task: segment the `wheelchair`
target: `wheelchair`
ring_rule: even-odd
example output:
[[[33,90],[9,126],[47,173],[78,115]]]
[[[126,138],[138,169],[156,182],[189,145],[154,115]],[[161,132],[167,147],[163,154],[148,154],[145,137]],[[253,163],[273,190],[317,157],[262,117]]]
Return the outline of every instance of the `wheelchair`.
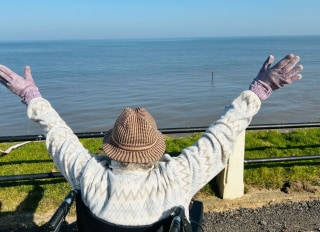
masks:
[[[189,210],[189,216],[190,220],[188,221],[184,213],[184,209],[181,207],[175,207],[168,218],[162,220],[151,225],[141,226],[123,226],[110,223],[99,218],[92,214],[90,210],[86,207],[81,198],[81,193],[77,190],[71,190],[68,194],[45,226],[45,231],[50,232],[57,232],[61,231],[62,226],[69,211],[73,203],[76,201],[77,231],[82,232],[87,232],[91,231],[96,232],[108,231],[113,232],[198,232],[203,231],[201,226],[203,218],[203,203],[200,201],[192,201]]]

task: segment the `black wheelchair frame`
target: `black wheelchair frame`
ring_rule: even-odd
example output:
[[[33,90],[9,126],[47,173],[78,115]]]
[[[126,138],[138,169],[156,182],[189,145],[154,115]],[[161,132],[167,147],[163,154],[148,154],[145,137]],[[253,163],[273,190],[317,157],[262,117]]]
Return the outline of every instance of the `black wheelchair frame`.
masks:
[[[45,225],[46,231],[51,232],[59,232],[61,229],[67,215],[73,203],[76,202],[77,226],[79,232],[83,232],[92,231],[97,232],[101,231],[124,232],[195,232],[203,231],[201,226],[203,218],[203,203],[200,201],[192,201],[190,205],[189,214],[190,221],[188,221],[184,213],[184,209],[181,207],[175,207],[169,217],[152,225],[142,226],[121,226],[109,223],[96,217],[84,204],[81,198],[81,193],[77,190],[71,190],[60,205],[51,218]]]

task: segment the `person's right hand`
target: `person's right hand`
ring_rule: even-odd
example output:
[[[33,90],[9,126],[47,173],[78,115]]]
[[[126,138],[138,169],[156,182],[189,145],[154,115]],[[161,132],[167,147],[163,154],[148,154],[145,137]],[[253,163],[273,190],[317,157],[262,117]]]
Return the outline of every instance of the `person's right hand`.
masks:
[[[33,98],[37,97],[41,97],[41,95],[38,89],[33,80],[31,73],[30,67],[26,66],[24,71],[25,75],[25,77],[24,78],[20,76],[7,67],[3,65],[0,65],[0,83],[4,85],[6,87],[13,93],[21,97],[24,104],[28,104]]]
[[[272,67],[270,67],[274,60],[274,58],[271,54],[264,63],[257,76],[250,85],[249,89],[254,92],[255,92],[258,97],[262,100],[267,99],[273,91],[282,87],[286,84],[289,84],[293,82],[302,78],[302,75],[298,73],[303,69],[303,65],[297,65],[301,57],[289,54]]]

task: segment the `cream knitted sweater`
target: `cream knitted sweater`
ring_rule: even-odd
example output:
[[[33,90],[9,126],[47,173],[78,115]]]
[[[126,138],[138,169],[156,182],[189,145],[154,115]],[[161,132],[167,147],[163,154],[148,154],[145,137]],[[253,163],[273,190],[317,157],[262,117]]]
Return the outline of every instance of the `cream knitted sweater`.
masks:
[[[38,123],[44,128],[46,135],[46,146],[53,160],[61,172],[72,186],[72,187],[81,191],[83,201],[95,215],[111,223],[122,225],[148,225],[168,216],[169,211],[174,207],[180,205],[187,209],[191,199],[199,190],[222,170],[232,152],[237,135],[246,129],[254,115],[258,112],[261,103],[258,97],[252,92],[248,90],[241,93],[225,110],[220,119],[212,124],[195,144],[184,149],[178,157],[171,157],[166,153],[161,160],[158,168],[147,171],[126,171],[107,163],[107,159],[91,155],[83,146],[73,132],[52,107],[48,101],[42,98],[35,98],[29,103],[27,111],[28,117]]]

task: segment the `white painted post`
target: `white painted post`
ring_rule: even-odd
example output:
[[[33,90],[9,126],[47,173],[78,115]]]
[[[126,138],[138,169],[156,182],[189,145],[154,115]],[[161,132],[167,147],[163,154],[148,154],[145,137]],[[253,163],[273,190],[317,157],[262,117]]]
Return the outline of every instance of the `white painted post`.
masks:
[[[217,178],[217,182],[219,190],[220,196],[223,199],[233,199],[241,197],[244,195],[244,184],[243,179],[244,161],[245,139],[245,131],[238,136],[235,146],[233,154],[229,160],[229,164],[222,172],[218,174]]]

